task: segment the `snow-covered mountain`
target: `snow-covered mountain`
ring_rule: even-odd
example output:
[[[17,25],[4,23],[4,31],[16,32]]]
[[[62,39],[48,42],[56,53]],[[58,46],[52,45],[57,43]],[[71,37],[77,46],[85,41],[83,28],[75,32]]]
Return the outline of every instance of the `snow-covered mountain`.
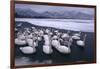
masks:
[[[56,18],[65,19],[63,18],[68,19],[92,19],[95,17],[92,15],[81,12],[77,11],[70,11],[58,12],[60,11],[56,12],[58,11],[54,12],[47,11],[40,13],[39,13],[35,11],[34,11],[31,9],[25,9],[19,8],[15,8],[15,17],[20,18],[53,18],[58,19]]]

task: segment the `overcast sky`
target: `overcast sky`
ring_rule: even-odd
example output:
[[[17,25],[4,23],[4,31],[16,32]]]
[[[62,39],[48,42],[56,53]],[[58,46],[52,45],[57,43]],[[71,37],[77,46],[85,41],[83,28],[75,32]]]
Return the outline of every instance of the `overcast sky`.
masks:
[[[31,9],[40,13],[47,11],[51,11],[52,13],[52,11],[59,12],[71,11],[75,11],[73,12],[77,11],[84,12],[85,13],[94,15],[94,8],[85,8],[81,7],[83,8],[79,7],[69,7],[65,6],[67,7],[61,6],[55,6],[41,5],[36,5],[32,4],[34,5],[24,4],[15,4],[15,8],[20,8],[27,9]]]

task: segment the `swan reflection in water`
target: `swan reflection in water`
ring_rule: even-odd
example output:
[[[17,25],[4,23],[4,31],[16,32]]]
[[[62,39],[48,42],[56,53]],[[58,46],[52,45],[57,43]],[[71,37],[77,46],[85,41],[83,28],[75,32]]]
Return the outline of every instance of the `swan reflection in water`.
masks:
[[[52,64],[54,62],[50,59],[41,61],[37,60],[34,61],[34,62],[29,59],[31,58],[27,57],[21,57],[16,60],[15,61],[16,66],[23,65],[24,65],[37,64]]]

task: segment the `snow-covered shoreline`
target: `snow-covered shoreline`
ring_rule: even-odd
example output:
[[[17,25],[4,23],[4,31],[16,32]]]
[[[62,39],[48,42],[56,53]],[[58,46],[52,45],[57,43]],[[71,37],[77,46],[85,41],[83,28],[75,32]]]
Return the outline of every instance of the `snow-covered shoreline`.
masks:
[[[89,32],[94,32],[94,20],[86,20],[72,19],[36,19],[32,18],[34,19],[30,18],[15,18],[15,21],[21,21],[28,22],[35,25],[44,26],[57,28],[62,29],[76,31]]]

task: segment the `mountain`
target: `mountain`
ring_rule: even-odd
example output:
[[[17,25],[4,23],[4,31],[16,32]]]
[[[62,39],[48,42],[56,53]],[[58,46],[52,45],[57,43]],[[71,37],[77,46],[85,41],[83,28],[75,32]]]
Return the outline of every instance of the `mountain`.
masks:
[[[27,9],[17,8],[15,10],[15,17],[20,18],[31,18],[40,16],[42,14],[37,13],[37,12],[30,10],[32,9]]]
[[[58,18],[63,19],[93,19],[93,15],[87,14],[82,12],[76,11],[70,11],[58,12],[60,11],[56,12],[58,11],[54,12],[56,11],[53,12],[47,11],[40,13],[37,12],[32,10],[33,9],[25,9],[19,8],[15,8],[15,17],[18,18],[51,18],[60,19]]]

